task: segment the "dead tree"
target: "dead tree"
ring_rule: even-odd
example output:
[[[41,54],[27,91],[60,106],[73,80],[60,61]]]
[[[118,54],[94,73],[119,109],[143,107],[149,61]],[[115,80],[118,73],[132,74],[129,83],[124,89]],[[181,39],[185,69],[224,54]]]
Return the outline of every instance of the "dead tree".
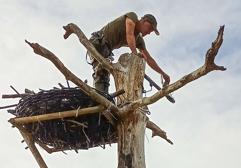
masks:
[[[148,97],[143,97],[142,88],[145,72],[145,60],[140,55],[126,54],[121,55],[117,63],[111,63],[107,61],[98,53],[94,47],[88,40],[84,34],[77,25],[71,23],[63,27],[65,30],[64,38],[67,39],[71,34],[75,34],[79,40],[100,64],[102,66],[110,72],[114,76],[116,90],[123,90],[126,92],[122,95],[117,97],[117,106],[99,94],[65,67],[63,63],[51,52],[37,43],[31,43],[26,41],[33,49],[35,53],[51,61],[62,73],[66,79],[71,81],[75,84],[92,99],[99,103],[98,106],[91,108],[82,110],[85,114],[97,112],[99,110],[104,110],[111,111],[112,115],[105,113],[105,117],[116,127],[118,140],[118,168],[145,168],[144,136],[146,128],[150,129],[152,132],[152,136],[158,136],[166,140],[167,142],[172,143],[167,137],[165,132],[154,123],[147,117],[143,108],[148,105],[152,104],[176,90],[214,70],[226,70],[223,66],[219,66],[214,63],[214,60],[223,41],[223,36],[224,26],[220,27],[216,40],[212,44],[211,48],[206,53],[204,65],[177,81],[167,86]],[[47,116],[38,116],[18,118],[11,119],[10,122],[18,127],[41,168],[46,168],[47,166],[44,162],[39,153],[35,147],[30,135],[21,126],[21,124],[39,121],[40,120],[49,120],[60,117],[58,113]],[[68,116],[74,116],[76,112],[68,111],[62,114]],[[43,144],[39,144],[44,148],[49,151]]]

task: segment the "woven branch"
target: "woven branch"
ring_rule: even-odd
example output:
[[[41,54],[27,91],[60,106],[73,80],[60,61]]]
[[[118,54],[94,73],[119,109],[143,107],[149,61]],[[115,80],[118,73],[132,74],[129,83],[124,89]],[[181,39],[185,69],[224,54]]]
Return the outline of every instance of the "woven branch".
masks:
[[[111,123],[104,116],[113,115],[106,108],[94,101],[87,95],[78,88],[64,88],[60,89],[43,90],[33,95],[26,96],[20,100],[16,108],[12,113],[12,114],[16,116],[8,121],[14,125],[23,126],[32,138],[34,142],[41,144],[45,147],[53,147],[51,148],[43,148],[53,152],[58,151],[86,149],[102,145],[116,143],[117,136],[116,135],[116,130],[114,126],[116,122]],[[115,103],[113,97],[106,93],[98,92],[111,102]],[[123,93],[119,91],[113,94],[118,95]]]

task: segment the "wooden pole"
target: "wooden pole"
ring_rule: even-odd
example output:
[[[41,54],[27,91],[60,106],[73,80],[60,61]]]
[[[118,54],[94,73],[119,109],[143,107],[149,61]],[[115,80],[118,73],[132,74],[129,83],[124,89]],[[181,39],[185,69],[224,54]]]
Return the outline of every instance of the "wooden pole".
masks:
[[[118,168],[145,168],[145,157],[144,148],[145,132],[146,124],[148,120],[147,116],[138,109],[132,110],[125,114],[126,115],[121,115],[121,118],[117,125],[118,141]],[[120,56],[118,63],[119,65],[116,64],[116,66],[122,66],[125,70],[125,68],[129,70],[127,72],[117,71],[113,71],[113,76],[115,80],[116,89],[124,89],[125,93],[121,96],[117,98],[118,104],[123,104],[124,105],[129,102],[137,100],[142,98],[142,86],[144,78],[145,63],[144,59],[136,55],[124,54]]]
[[[22,136],[23,136],[24,140],[28,146],[34,157],[38,164],[40,168],[48,168],[46,164],[41,155],[36,147],[33,139],[30,133],[27,132],[23,126],[17,124],[11,123],[18,128]]]
[[[96,113],[105,110],[105,108],[103,106],[99,105],[100,106],[91,107],[80,109],[72,110],[61,112],[57,112],[46,114],[33,116],[17,118],[13,118],[9,120],[10,123],[19,124],[27,124],[37,122],[52,120],[57,119],[61,119],[69,117],[77,117],[83,115]]]

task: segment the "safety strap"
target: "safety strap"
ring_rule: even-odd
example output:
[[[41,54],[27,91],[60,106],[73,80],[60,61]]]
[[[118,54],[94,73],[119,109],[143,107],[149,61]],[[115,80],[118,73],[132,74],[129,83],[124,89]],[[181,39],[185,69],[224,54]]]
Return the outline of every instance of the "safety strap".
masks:
[[[90,65],[92,65],[92,62],[89,62],[88,59],[88,50],[86,53],[86,62]]]

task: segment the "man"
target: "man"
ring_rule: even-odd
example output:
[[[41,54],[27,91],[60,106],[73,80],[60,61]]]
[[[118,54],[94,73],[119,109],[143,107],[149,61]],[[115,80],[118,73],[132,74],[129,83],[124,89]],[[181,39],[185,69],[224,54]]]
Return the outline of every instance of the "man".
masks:
[[[157,28],[157,22],[154,16],[150,14],[145,14],[139,21],[137,15],[133,12],[129,12],[122,16],[109,23],[100,30],[100,31],[92,33],[92,38],[91,36],[90,41],[95,47],[100,54],[106,58],[111,60],[112,52],[115,49],[126,46],[129,47],[132,53],[137,54],[137,48],[141,52],[143,57],[151,68],[157,72],[163,77],[165,81],[164,85],[168,85],[170,81],[170,77],[161,69],[155,61],[150,55],[146,48],[145,43],[143,37],[153,32],[159,35]],[[92,76],[94,80],[94,87],[98,90],[108,93],[109,84],[109,80],[110,80],[108,71],[99,66],[98,62],[92,58],[92,64],[94,72]]]

